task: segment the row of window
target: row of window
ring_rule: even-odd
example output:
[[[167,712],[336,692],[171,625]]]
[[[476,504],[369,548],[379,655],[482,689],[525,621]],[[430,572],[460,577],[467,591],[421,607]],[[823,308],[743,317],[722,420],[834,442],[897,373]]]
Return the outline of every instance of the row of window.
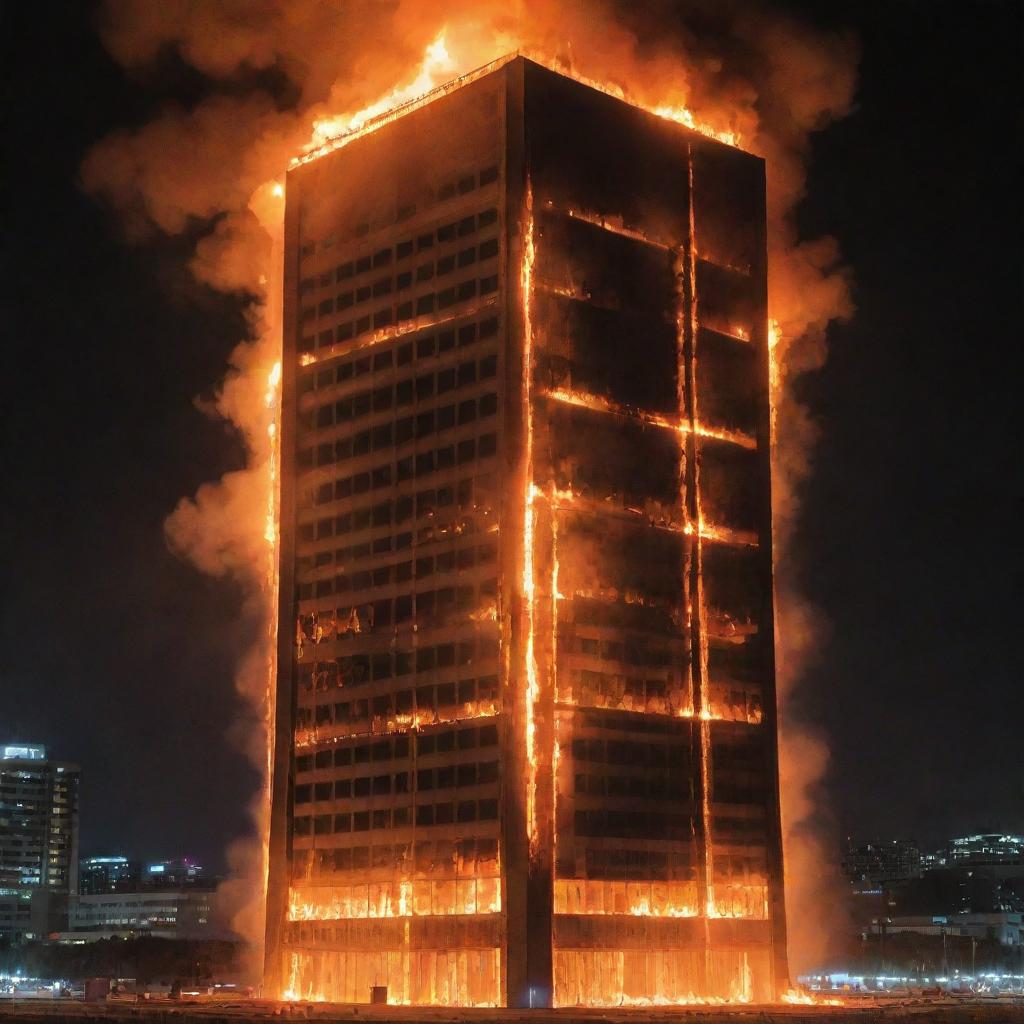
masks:
[[[600,639],[578,636],[570,649],[585,656],[629,665],[653,667],[669,667],[680,656],[670,648],[653,644],[651,639],[644,637],[627,637],[621,640]]]
[[[688,770],[690,747],[684,744],[656,744],[627,740],[609,740],[598,738],[577,738],[572,741],[571,751],[574,762],[579,763],[586,761],[639,768],[652,768],[666,771],[671,764],[672,771],[685,775]]]
[[[340,685],[356,686],[375,681],[397,678],[413,674],[469,665],[482,661],[495,662],[500,651],[497,637],[479,636],[466,638],[456,643],[425,645],[414,650],[407,649],[390,650],[372,654],[354,654],[334,659]],[[313,665],[299,665],[299,681],[302,686],[312,680]],[[303,617],[304,629],[308,624],[308,617]]]
[[[439,753],[496,746],[498,742],[497,724],[490,724],[420,733],[406,733],[353,744],[340,745],[331,750],[323,750],[296,758],[296,772],[302,772],[332,767],[342,767],[355,764],[407,759],[410,755],[410,738],[415,739],[417,757]]]
[[[474,547],[470,545],[419,558],[415,563],[415,578],[420,579],[434,574],[468,570],[480,565],[494,564],[497,554],[496,544],[492,542]],[[405,568],[406,562],[391,566],[385,566],[351,573],[340,583],[341,578],[316,581],[316,597],[335,591],[359,590],[371,586],[383,586],[392,579],[399,582],[413,578],[412,570]],[[343,565],[371,555],[370,544],[367,543],[337,550],[338,560]],[[412,533],[403,533],[394,538],[396,551],[410,548]],[[317,554],[317,567],[330,563],[333,553],[329,551]],[[383,546],[372,554],[378,554],[391,550]],[[321,590],[324,583],[334,585]]]
[[[315,451],[317,467],[328,466],[370,453],[397,447],[496,415],[498,405],[497,394],[491,393],[420,413],[415,416],[409,416],[318,445]],[[315,503],[320,505],[334,499],[329,485],[322,485],[316,492]],[[299,453],[299,469],[313,468],[306,460],[314,453],[312,448]]]
[[[678,637],[681,627],[674,610],[661,605],[614,603],[598,599],[576,598],[573,605],[574,617],[577,625],[589,627],[640,630],[668,637]]]
[[[637,879],[660,881],[694,879],[696,874],[692,851],[652,851],[648,850],[593,848],[587,847],[584,854],[586,877],[590,879],[624,880]]]
[[[416,792],[432,791],[438,789],[463,788],[496,783],[498,778],[498,761],[485,761],[422,769],[413,773],[408,771],[372,776],[366,776],[295,786],[295,804],[410,793],[414,779]]]
[[[305,429],[321,429],[335,425],[346,424],[372,414],[406,406],[471,385],[477,381],[496,377],[497,355],[493,354],[478,361],[470,360],[440,371],[407,378],[372,389],[361,391],[332,403],[326,403],[304,415]]]
[[[420,264],[416,268],[400,271],[393,276],[386,276],[347,291],[323,299],[315,306],[303,307],[302,320],[306,321],[344,311],[375,299],[411,288],[413,283],[422,284],[473,265],[496,257],[500,248],[497,238],[490,238],[477,245],[469,246],[433,261]]]
[[[370,602],[353,607],[338,609],[338,620],[358,614],[361,631],[370,632],[377,628],[427,619],[434,625],[444,624],[452,615],[481,611],[488,607],[493,608],[497,593],[497,579],[488,579],[475,586],[469,584],[456,587],[447,587]],[[310,584],[303,584],[297,588],[300,599],[309,594]],[[420,621],[419,625],[424,626],[429,623]]]
[[[766,802],[767,793],[764,785],[752,784],[724,784],[714,780],[712,787],[711,799],[714,804],[762,805]]]
[[[298,570],[301,575],[331,564],[336,561],[340,565],[347,565],[394,551],[408,550],[411,546],[413,535],[411,531],[379,537],[371,542],[367,541],[332,550],[317,551],[314,556],[303,556],[298,561]],[[475,520],[467,518],[465,528],[458,532],[459,539],[470,537],[478,532]],[[490,523],[486,523],[482,525],[485,532],[492,532]],[[375,521],[373,525],[382,525]]]
[[[689,742],[689,725],[685,720],[638,716],[626,713],[620,714],[605,712],[598,713],[582,711],[575,716],[578,729],[609,731],[620,733],[639,733],[665,736]]]
[[[727,845],[752,845],[761,846],[766,842],[766,826],[763,820],[741,817],[732,817],[715,813],[712,819],[712,835],[716,844]]]
[[[475,174],[468,174],[446,183],[437,190],[435,201],[440,203],[470,193],[478,187],[484,187],[497,182],[498,170],[497,165],[492,165]],[[320,285],[329,284],[332,278],[344,279],[390,263],[393,250],[389,247],[353,261],[340,264],[333,270],[319,275]],[[303,259],[329,248],[337,241],[333,236],[318,242],[308,242],[302,245],[300,253]],[[407,203],[398,208],[395,221],[400,222],[407,220],[416,213],[417,207],[415,203]],[[400,260],[412,254],[413,240],[409,239],[397,244],[394,250],[395,258]],[[420,250],[433,246],[434,233],[432,232],[416,236],[416,246]],[[366,237],[372,229],[368,221],[356,226],[355,238]],[[444,232],[444,241],[455,235],[449,235],[449,228],[457,226],[460,222],[438,229],[438,234]],[[315,278],[305,278],[303,283],[318,280]]]
[[[689,778],[679,774],[668,776],[656,776],[591,775],[579,773],[573,776],[574,793],[581,795],[622,798],[653,799],[657,800],[686,798],[689,793]]]
[[[293,862],[293,878],[302,879],[312,870],[321,872],[358,871],[361,879],[383,877],[395,873],[408,877],[412,873],[430,877],[467,877],[498,871],[498,839],[478,837],[468,839],[419,839],[414,843],[376,843],[372,846],[349,847],[336,850],[296,850]]]
[[[407,827],[414,824],[418,827],[482,821],[496,821],[498,817],[498,801],[494,799],[446,801],[435,804],[428,804],[343,813],[308,816],[295,816],[294,821],[295,836],[324,835]]]
[[[573,818],[573,828],[576,836],[595,837],[671,840],[686,840],[692,837],[692,824],[689,816],[681,813],[670,813],[648,810],[624,810],[601,808],[575,811]]]
[[[364,336],[372,331],[382,330],[400,322],[446,310],[455,305],[478,297],[485,298],[498,292],[498,275],[494,274],[478,278],[471,278],[437,291],[421,295],[414,300],[410,299],[393,305],[389,304],[375,311],[318,332],[316,345],[321,348]],[[303,337],[300,352],[310,352],[314,349],[310,343],[313,336]],[[316,309],[306,309],[303,314],[305,322],[316,315]]]
[[[487,508],[494,495],[494,480],[488,473],[463,479],[446,486],[425,489],[414,495],[404,495],[392,500],[359,507],[350,512],[299,525],[299,541],[310,542],[327,537],[339,536],[372,528],[401,524],[412,518],[432,517],[444,508],[456,508],[463,511],[474,511],[481,507]]]
[[[415,341],[407,341],[387,347],[376,347],[372,355],[360,355],[355,358],[330,360],[322,367],[306,368],[300,377],[299,388],[300,393],[327,388],[367,374],[388,371],[417,361],[442,355],[459,347],[464,347],[497,335],[499,320],[493,316],[484,319],[441,330],[434,334],[420,334]],[[308,339],[309,347],[314,343]]]
[[[577,706],[596,707],[653,714],[679,714],[689,706],[690,698],[685,689],[678,685],[669,685],[663,680],[641,679],[584,670],[570,673],[567,685],[560,677],[559,700]],[[763,709],[760,694],[713,685],[711,704],[715,718],[757,724],[763,720]]]
[[[391,463],[333,481],[331,500],[337,501],[373,490],[397,484],[471,462],[476,459],[493,458],[497,449],[496,434],[492,432],[473,438],[466,438],[457,443],[418,453],[395,461],[393,474]],[[334,518],[317,521],[315,539],[334,535]],[[305,531],[300,528],[300,538],[306,540]]]
[[[434,575],[466,571],[478,566],[493,565],[497,558],[497,544],[487,543],[476,547],[470,546],[391,564],[378,566],[373,569],[360,570],[316,581],[314,596],[318,597],[364,590],[429,578]]]
[[[712,742],[712,762],[719,767],[730,767],[741,770],[758,770],[764,767],[764,750],[761,736],[757,733],[750,733],[745,736],[733,734],[727,742]]]
[[[571,671],[569,684],[573,702],[587,704],[591,706],[622,706],[622,710],[639,710],[660,708],[663,714],[671,691],[673,705],[681,706],[686,697],[684,690],[676,684],[670,688],[666,680],[623,676],[596,672],[589,670]]]
[[[486,837],[453,839],[417,839],[414,843],[382,844],[334,849],[297,850],[293,859],[293,878],[302,879],[312,873],[358,872],[361,879],[395,875],[406,876],[451,877],[496,874],[498,862],[498,839]]]
[[[346,565],[395,551],[405,550],[411,547],[413,535],[410,531],[397,534],[390,534],[377,538],[373,542],[367,541],[332,550],[317,551],[314,556],[304,556],[298,559],[297,568],[300,575],[331,564],[336,561],[338,565]],[[390,518],[390,503],[387,503],[388,513]],[[383,525],[374,521],[373,525]]]
[[[380,695],[373,698],[360,698],[352,701],[318,704],[315,708],[305,707],[297,709],[297,724],[301,727],[330,724],[343,725],[375,718],[391,718],[414,713],[418,716],[453,714],[458,708],[480,704],[490,708],[496,704],[498,688],[497,676],[485,676],[478,680],[468,679],[450,683],[423,686]]]
[[[481,459],[493,458],[497,450],[497,435],[493,431],[474,438],[467,438],[455,443],[415,454],[333,481],[331,500],[337,501],[422,477]],[[317,523],[315,540],[334,535],[334,519],[330,518]],[[312,531],[300,526],[300,540],[313,540]],[[326,524],[326,528],[321,532],[321,524]]]

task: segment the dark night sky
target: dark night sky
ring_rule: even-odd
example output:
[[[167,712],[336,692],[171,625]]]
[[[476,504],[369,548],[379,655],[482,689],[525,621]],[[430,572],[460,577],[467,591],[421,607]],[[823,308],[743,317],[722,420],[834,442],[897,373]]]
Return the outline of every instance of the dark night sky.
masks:
[[[843,831],[916,836],[926,843],[980,827],[1024,831],[1024,766],[1017,615],[1021,605],[1019,383],[1015,355],[1021,338],[1019,113],[1020,9],[1016,3],[846,3],[794,5],[824,24],[856,30],[864,50],[855,113],[817,138],[802,222],[808,234],[834,233],[856,275],[857,316],[831,332],[829,362],[803,389],[822,431],[814,475],[806,489],[801,538],[806,590],[831,622],[832,632],[809,687],[809,705],[829,736],[834,758],[830,789]],[[170,95],[189,103],[202,83],[177,68],[142,88],[108,61],[92,29],[90,4],[3,5],[4,70],[2,323],[4,360],[0,739],[35,740],[84,765],[83,849],[123,849],[145,857],[190,851],[218,866],[226,841],[243,830],[252,777],[223,735],[237,707],[229,679],[240,638],[237,594],[177,561],[163,544],[162,521],[177,499],[242,461],[238,443],[191,404],[217,382],[243,325],[238,305],[192,283],[184,269],[188,239],[128,247],[112,216],[77,189],[77,169],[85,149],[112,129],[139,124]]]

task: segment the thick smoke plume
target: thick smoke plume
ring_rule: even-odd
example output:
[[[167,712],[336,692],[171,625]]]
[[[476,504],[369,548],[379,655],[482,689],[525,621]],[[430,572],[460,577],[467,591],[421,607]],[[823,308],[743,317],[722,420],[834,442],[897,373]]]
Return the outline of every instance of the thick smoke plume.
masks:
[[[833,239],[800,240],[791,216],[803,193],[810,135],[847,110],[855,87],[856,48],[848,38],[816,32],[776,13],[733,2],[615,4],[593,0],[445,0],[347,0],[186,0],[168,5],[141,0],[107,0],[100,28],[111,55],[133,74],[145,77],[172,55],[206,77],[206,96],[189,109],[170,106],[139,130],[111,136],[94,147],[83,167],[84,186],[118,206],[133,234],[207,229],[191,260],[194,276],[214,288],[247,298],[252,332],[236,346],[214,410],[238,428],[248,448],[248,468],[201,487],[193,498],[184,498],[166,522],[169,543],[206,573],[236,577],[247,593],[253,626],[252,648],[235,681],[253,709],[241,743],[252,761],[266,777],[273,642],[272,546],[267,539],[268,500],[272,500],[273,410],[267,386],[280,353],[279,306],[272,292],[280,273],[281,181],[291,159],[355,121],[372,104],[408,97],[515,49],[651,108],[687,109],[694,123],[737,138],[740,145],[767,158],[769,175],[770,309],[780,331],[775,347],[777,588],[783,729],[783,790],[792,963],[798,969],[820,954],[824,927],[818,894],[824,865],[816,790],[827,764],[827,748],[790,715],[792,689],[808,668],[822,632],[815,615],[800,599],[790,551],[800,482],[808,471],[815,428],[793,394],[793,380],[823,364],[827,324],[850,314],[849,281]],[[261,937],[264,854],[260,840],[234,848],[236,926],[258,947]],[[267,799],[265,784],[252,805],[256,835],[265,834]]]

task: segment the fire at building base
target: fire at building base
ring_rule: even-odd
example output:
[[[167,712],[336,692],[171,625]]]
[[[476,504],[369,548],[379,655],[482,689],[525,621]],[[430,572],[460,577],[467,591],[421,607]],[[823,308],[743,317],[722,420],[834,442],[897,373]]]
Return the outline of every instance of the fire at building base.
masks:
[[[286,186],[281,455],[281,600],[266,952],[266,991],[308,1000],[463,1006],[628,1006],[775,1001],[787,987],[781,853],[773,628],[764,161],[517,56],[503,60],[369,124],[293,167]]]

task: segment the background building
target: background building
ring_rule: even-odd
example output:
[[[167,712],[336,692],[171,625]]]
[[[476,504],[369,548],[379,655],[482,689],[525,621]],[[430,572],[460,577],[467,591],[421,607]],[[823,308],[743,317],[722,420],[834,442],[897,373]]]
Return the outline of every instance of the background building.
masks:
[[[113,892],[126,888],[137,887],[141,881],[142,871],[140,862],[131,860],[122,855],[104,855],[82,858],[79,863],[79,882],[78,891],[80,895],[95,895]]]
[[[154,937],[195,939],[232,937],[227,933],[217,930],[211,910],[218,880],[207,878],[203,868],[189,857],[145,863],[120,855],[84,858],[80,864],[81,883],[79,896],[72,896],[69,929],[59,936],[61,942],[82,943],[115,936],[128,937],[141,935]]]
[[[843,870],[852,881],[874,886],[919,876],[922,869],[922,856],[915,841],[895,839],[887,841],[855,841],[850,839],[842,859]]]
[[[77,889],[78,845],[78,791],[80,772],[77,765],[49,760],[42,745],[8,745],[0,748],[0,937],[12,940],[41,937],[67,927],[69,895]]]
[[[148,887],[80,896],[74,901],[70,929],[61,933],[60,940],[66,942],[84,942],[117,936],[126,938],[140,935],[173,939],[195,939],[224,937],[215,930],[212,913],[214,886],[194,883],[186,887]]]
[[[1021,838],[1010,835],[986,834],[952,839],[937,851],[922,857],[914,843],[901,840],[850,843],[842,861],[851,886],[851,922],[863,939],[877,939],[872,948],[877,956],[887,951],[890,957],[924,955],[925,949],[908,944],[912,937],[971,940],[1014,950],[1021,945],[1021,916],[1024,911],[1024,859]],[[894,945],[890,938],[902,935],[902,945]]]
[[[166,888],[187,886],[202,881],[205,877],[204,869],[191,858],[187,857],[180,857],[174,859],[146,864],[143,880],[148,884]]]
[[[683,1002],[696,996],[768,1000],[786,983],[774,685],[763,162],[517,58],[489,67],[290,172],[287,187],[282,447],[280,648],[267,940],[268,988],[346,1001],[368,999],[371,985],[387,985],[390,999],[418,1003],[524,1005]]]

